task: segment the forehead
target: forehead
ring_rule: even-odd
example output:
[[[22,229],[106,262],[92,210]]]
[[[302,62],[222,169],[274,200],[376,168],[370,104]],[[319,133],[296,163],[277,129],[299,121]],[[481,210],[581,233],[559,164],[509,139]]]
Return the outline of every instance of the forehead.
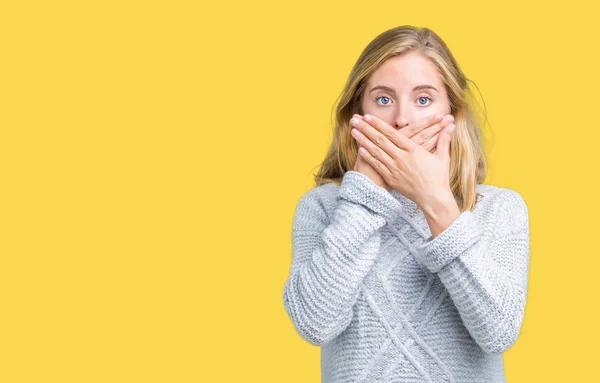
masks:
[[[411,88],[415,85],[426,84],[430,84],[437,87],[442,85],[443,82],[439,71],[434,63],[419,52],[415,51],[411,51],[400,55],[389,58],[380,65],[371,76],[369,83],[370,86],[379,85],[391,85],[398,88],[401,87]]]

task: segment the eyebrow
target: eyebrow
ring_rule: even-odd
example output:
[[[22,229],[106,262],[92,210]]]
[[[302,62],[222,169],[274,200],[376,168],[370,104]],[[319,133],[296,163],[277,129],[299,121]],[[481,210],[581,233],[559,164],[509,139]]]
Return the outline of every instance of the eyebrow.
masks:
[[[378,89],[381,89],[392,93],[396,93],[394,89],[390,87],[382,85],[378,85],[374,87],[368,92],[370,93]],[[439,93],[439,92],[435,87],[431,85],[426,84],[424,85],[419,85],[413,88],[413,92],[417,90],[426,89],[432,89]]]

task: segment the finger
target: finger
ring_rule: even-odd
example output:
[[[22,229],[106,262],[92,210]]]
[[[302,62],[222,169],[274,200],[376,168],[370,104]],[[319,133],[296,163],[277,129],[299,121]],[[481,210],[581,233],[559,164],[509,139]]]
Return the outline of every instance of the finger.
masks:
[[[435,149],[437,145],[439,134],[440,133],[436,133],[436,134],[422,144],[420,145],[423,147],[427,150],[431,152],[433,152]]]
[[[452,115],[446,115],[440,122],[436,123],[431,126],[424,129],[410,139],[416,143],[421,145],[429,140],[436,134],[440,132],[455,120]]]
[[[450,142],[452,138],[452,135],[455,129],[455,125],[450,123],[440,134],[438,141],[438,147],[435,154],[443,158],[449,157],[449,150]]]
[[[373,156],[369,150],[362,146],[359,150],[359,156],[368,163],[379,173],[386,183],[387,183],[392,174],[389,168],[380,161],[381,157],[377,157]]]
[[[350,121],[351,125],[355,127],[351,131],[352,136],[355,138],[359,145],[363,147],[365,150],[359,150],[359,153],[366,151],[369,156],[365,156],[366,159],[375,158],[387,168],[393,168],[394,161],[391,155],[398,155],[399,148],[398,148],[383,135],[367,123],[357,117],[353,117]],[[371,137],[367,136],[366,130]],[[376,143],[371,140],[377,140],[377,143]]]
[[[400,132],[405,136],[409,138],[413,137],[424,129],[437,123],[441,122],[443,115],[433,114],[420,119],[398,130]]]
[[[395,152],[393,147],[389,147],[388,142],[392,143],[394,147],[399,148],[405,151],[411,151],[416,145],[409,139],[403,135],[398,133],[398,131],[379,118],[370,114],[366,114],[364,117],[364,121],[366,124],[365,129],[363,133],[371,139],[375,143],[382,147],[384,150],[391,149],[392,151],[388,151],[389,154],[394,154]]]

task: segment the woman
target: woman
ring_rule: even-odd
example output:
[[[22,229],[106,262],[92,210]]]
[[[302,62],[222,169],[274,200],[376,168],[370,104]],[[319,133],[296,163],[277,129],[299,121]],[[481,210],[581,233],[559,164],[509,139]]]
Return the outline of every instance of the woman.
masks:
[[[295,211],[292,230],[293,258],[283,294],[284,306],[300,337],[321,348],[322,382],[506,382],[502,354],[516,342],[523,322],[529,271],[529,211],[521,195],[513,190],[481,183],[487,173],[479,126],[469,100],[471,96],[466,79],[445,43],[431,29],[400,25],[379,35],[363,51],[350,75],[337,107],[333,142],[316,177],[317,184],[300,199]]]

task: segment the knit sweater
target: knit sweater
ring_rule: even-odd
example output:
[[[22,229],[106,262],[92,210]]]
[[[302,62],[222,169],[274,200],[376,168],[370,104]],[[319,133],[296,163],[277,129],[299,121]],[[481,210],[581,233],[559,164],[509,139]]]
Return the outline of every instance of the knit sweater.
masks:
[[[283,290],[284,307],[298,334],[307,342],[321,347],[321,378],[323,383],[402,382],[506,382],[503,353],[516,342],[523,322],[527,291],[530,258],[528,209],[521,195],[514,190],[485,184],[477,184],[478,199],[473,210],[466,210],[441,233],[433,237],[423,212],[418,205],[394,189],[389,192],[362,173],[351,170],[344,174],[341,184],[329,183],[313,187],[302,196],[295,210],[292,227],[292,263]]]

